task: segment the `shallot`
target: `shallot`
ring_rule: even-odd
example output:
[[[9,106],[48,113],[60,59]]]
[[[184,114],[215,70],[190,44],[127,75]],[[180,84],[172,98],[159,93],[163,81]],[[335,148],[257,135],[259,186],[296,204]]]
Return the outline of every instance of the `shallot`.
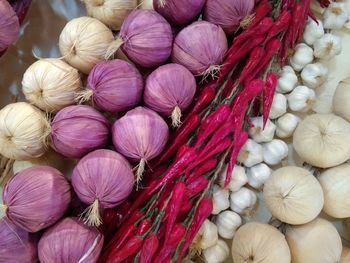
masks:
[[[7,48],[16,41],[19,35],[20,27],[19,21],[17,16],[15,12],[7,0],[1,0],[0,3],[0,52],[6,49]]]

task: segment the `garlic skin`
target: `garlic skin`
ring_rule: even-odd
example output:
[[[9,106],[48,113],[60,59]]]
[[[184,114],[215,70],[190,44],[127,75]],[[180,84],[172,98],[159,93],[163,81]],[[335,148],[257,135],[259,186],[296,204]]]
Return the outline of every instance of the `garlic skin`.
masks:
[[[297,71],[301,71],[306,65],[311,63],[313,61],[314,57],[314,53],[313,49],[304,43],[299,43],[301,44],[296,45],[293,56],[290,59],[290,64],[293,68],[293,69]]]
[[[275,93],[272,104],[271,109],[269,114],[269,118],[271,119],[275,119],[281,116],[286,113],[287,109],[287,99],[285,95],[279,93]]]
[[[216,215],[220,213],[221,211],[225,210],[230,207],[229,195],[229,191],[228,189],[224,189],[217,185],[214,185],[213,190],[213,209],[212,214]]]
[[[231,193],[230,198],[230,206],[231,210],[239,214],[245,214],[251,211],[254,207],[257,201],[257,197],[255,193],[249,189],[244,187],[241,188],[241,189],[236,192]]]
[[[294,69],[290,66],[284,66],[280,72],[278,81],[276,91],[282,93],[286,93],[291,91],[294,89],[298,82],[298,78],[295,73]]]
[[[248,182],[248,180],[245,169],[243,166],[235,165],[231,176],[231,180],[229,184],[228,185],[228,189],[232,192],[238,191],[238,190]],[[226,177],[227,165],[226,166],[221,173],[219,179],[220,186],[224,189],[224,185]]]
[[[203,253],[204,259],[206,263],[220,263],[225,261],[228,257],[230,253],[229,248],[225,241],[219,239],[217,243],[213,246],[204,250]]]
[[[305,86],[298,86],[287,96],[289,108],[293,111],[298,112],[306,112],[310,110],[315,102],[316,96],[315,92],[311,89]]]
[[[291,113],[286,113],[277,120],[277,122],[276,135],[280,138],[288,138],[292,136],[295,130],[301,119],[297,116]]]
[[[316,63],[314,64],[309,64],[305,66],[301,73],[301,77],[303,81],[303,84],[312,89],[316,88],[323,84],[327,79],[328,72],[328,68],[324,65],[320,63]]]
[[[251,138],[255,141],[259,143],[264,142],[268,142],[272,140],[274,136],[276,128],[276,125],[268,119],[264,128],[263,118],[262,116],[260,117],[255,117],[251,118],[251,122],[253,126],[249,130],[249,134]]]
[[[344,3],[339,2],[331,2],[331,3],[328,7],[323,14],[324,26],[324,28],[329,29],[340,29],[348,22],[350,13],[349,12]]]
[[[268,180],[272,173],[272,169],[264,163],[261,163],[257,165],[247,169],[248,182],[250,186],[254,187],[252,188],[258,189],[262,187],[267,180]]]
[[[232,239],[238,227],[242,224],[242,220],[240,216],[236,213],[228,210],[223,212],[218,215],[215,222],[217,226],[219,235],[223,238],[228,239]]]
[[[324,35],[324,29],[322,21],[318,19],[318,21],[317,19],[318,25],[313,19],[309,18],[305,27],[303,38],[305,42],[306,43],[311,46],[312,45],[313,45],[316,40],[320,38]]]
[[[208,219],[206,219],[202,225],[197,235],[194,240],[194,242],[195,246],[201,249],[206,249],[215,245],[218,241],[218,237],[217,226],[212,222]]]
[[[263,161],[263,155],[262,146],[251,139],[248,139],[244,146],[242,148],[237,158],[238,162],[242,163],[247,167],[251,167]]]
[[[283,141],[278,139],[274,139],[274,140],[268,143],[263,144],[263,154],[264,162],[270,165],[275,165],[279,164],[282,160],[288,156],[288,150],[289,152],[288,145]]]
[[[342,50],[342,45],[340,37],[337,36],[329,33],[326,33],[324,36],[317,40],[314,44],[314,56],[317,58],[328,60],[335,56],[340,54]]]
[[[350,102],[349,104],[350,98],[350,82],[345,81],[341,81],[343,82],[340,82],[335,92],[333,99],[333,109],[334,113],[343,118],[349,122],[350,122]]]
[[[340,261],[338,262],[341,263],[349,263],[350,261],[350,248],[347,247],[343,247]]]

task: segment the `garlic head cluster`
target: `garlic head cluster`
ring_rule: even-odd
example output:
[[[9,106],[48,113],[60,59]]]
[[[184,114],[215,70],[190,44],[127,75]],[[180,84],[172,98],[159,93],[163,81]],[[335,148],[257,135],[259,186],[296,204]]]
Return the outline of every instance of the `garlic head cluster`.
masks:
[[[202,225],[193,242],[197,249],[203,250],[213,246],[218,242],[218,233],[216,224],[215,224],[208,219],[206,219]]]
[[[288,146],[284,141],[277,139],[275,139],[270,142],[263,144],[263,154],[264,162],[270,165],[275,165],[279,164],[282,160],[288,156],[288,150],[289,152]]]
[[[279,118],[278,118],[277,122],[276,135],[280,138],[288,138],[292,136],[296,128],[300,121],[300,118],[297,116],[291,113],[287,113],[285,114]]]
[[[314,91],[311,89],[305,86],[297,86],[288,96],[288,103],[289,107],[292,111],[301,112],[306,112],[311,109],[316,99],[316,95]]]
[[[216,185],[214,185],[213,192],[213,209],[212,214],[216,215],[220,213],[221,211],[225,210],[230,207],[229,194],[229,190],[227,189],[221,188],[220,186]]]
[[[320,38],[324,35],[324,31],[323,24],[321,20],[317,20],[317,24],[313,19],[309,18],[305,27],[303,38],[306,44],[311,45],[313,45],[316,40]]]
[[[291,91],[294,89],[298,82],[298,78],[295,73],[294,69],[290,66],[284,66],[280,72],[278,81],[276,91],[282,93],[286,93]]]
[[[313,49],[304,43],[299,43],[301,44],[296,45],[293,56],[290,59],[290,64],[293,68],[293,69],[297,71],[301,71],[306,65],[311,63],[313,61],[314,57],[314,53]]]
[[[238,162],[243,163],[246,167],[250,167],[262,162],[263,160],[263,155],[262,146],[253,140],[249,139],[248,139],[244,146],[242,148],[237,158]]]
[[[203,256],[205,260],[206,263],[220,263],[225,261],[228,257],[230,253],[229,248],[225,241],[220,239],[219,239],[215,245],[204,250],[203,252]]]
[[[228,239],[232,239],[238,227],[242,224],[242,220],[239,214],[236,213],[232,211],[227,210],[219,214],[216,219],[216,223],[219,235],[223,238]]]
[[[228,189],[232,192],[238,191],[238,190],[248,182],[248,180],[245,169],[243,166],[235,165],[233,171],[231,175],[231,180],[228,185]],[[223,170],[221,174],[220,173],[219,182],[221,187],[224,187],[225,179],[226,179],[227,165]]]
[[[303,84],[313,89],[318,87],[324,83],[327,79],[328,72],[328,68],[324,65],[320,63],[315,63],[313,64],[309,64],[305,66],[301,73],[301,77],[303,81]]]
[[[269,118],[271,119],[275,119],[281,116],[286,113],[287,109],[287,99],[285,95],[279,93],[275,93],[272,104],[271,109],[269,114]]]
[[[342,50],[342,45],[340,37],[327,32],[324,36],[317,40],[314,44],[314,56],[317,58],[324,59],[328,60],[335,56],[340,54]]]
[[[272,173],[272,169],[264,163],[261,163],[259,164],[247,169],[248,183],[248,184],[254,188],[258,189],[262,187],[267,180],[268,180]]]
[[[268,142],[272,140],[274,136],[276,128],[275,124],[269,120],[268,119],[266,123],[264,128],[263,116],[259,117],[255,117],[251,118],[251,122],[253,126],[249,130],[249,134],[251,138],[255,141],[259,143],[264,142]]]
[[[251,212],[253,208],[254,208],[257,201],[257,197],[255,193],[251,190],[247,188],[243,187],[241,189],[236,192],[231,193],[230,198],[230,206],[231,210],[239,214],[245,214]]]
[[[327,29],[340,29],[347,23],[349,19],[350,13],[349,9],[346,7],[345,3],[337,2],[331,2],[331,3],[328,7],[323,14],[324,26]]]

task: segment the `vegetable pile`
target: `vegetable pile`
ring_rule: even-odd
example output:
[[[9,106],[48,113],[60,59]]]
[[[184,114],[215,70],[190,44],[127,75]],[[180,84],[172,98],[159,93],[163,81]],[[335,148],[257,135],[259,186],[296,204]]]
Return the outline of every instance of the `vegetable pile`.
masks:
[[[65,25],[59,37],[60,58],[40,58],[26,70],[22,80],[22,90],[27,102],[12,103],[0,110],[0,154],[14,161],[13,174],[4,187],[0,224],[0,262],[55,262],[60,263],[83,262],[196,262],[221,263],[231,257],[231,262],[308,262],[346,262],[348,254],[334,225],[325,219],[323,214],[350,222],[350,183],[348,176],[350,153],[350,112],[347,105],[349,79],[342,80],[334,96],[334,112],[319,112],[315,108],[321,88],[327,84],[331,70],[327,64],[342,54],[342,42],[336,30],[342,30],[350,15],[350,2],[271,0],[197,0],[188,2],[181,0],[155,0],[138,4],[136,0],[84,0],[88,16],[73,19]],[[263,202],[270,219],[256,222],[255,217]],[[15,35],[6,34],[4,47],[15,41]]]

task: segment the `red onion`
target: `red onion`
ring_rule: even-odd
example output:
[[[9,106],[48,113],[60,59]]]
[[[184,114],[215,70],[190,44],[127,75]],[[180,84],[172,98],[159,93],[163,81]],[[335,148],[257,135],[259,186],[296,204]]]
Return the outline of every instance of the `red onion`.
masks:
[[[74,169],[72,177],[72,184],[75,191],[81,201],[91,206],[86,211],[86,222],[90,225],[98,226],[102,223],[99,211],[100,208],[112,208],[116,206],[126,199],[133,189],[134,178],[131,166],[125,158],[116,152],[109,150],[97,150],[83,157]]]
[[[4,50],[16,41],[19,35],[19,31],[20,27],[18,18],[16,14],[10,4],[5,0],[0,0],[0,52]]]
[[[196,91],[196,82],[194,77],[191,72],[181,65],[177,64],[168,64],[158,68],[149,75],[147,79],[144,94],[144,101],[146,106],[167,117],[171,116],[173,126],[176,127],[180,125],[181,121],[181,111],[184,111],[191,103]]]
[[[84,101],[90,99],[92,96],[93,103],[102,110],[110,112],[118,112],[128,110],[137,105],[141,99],[143,88],[143,79],[141,75],[135,67],[129,63],[122,60],[116,59],[117,60],[108,61],[97,64],[90,73],[88,79],[88,90],[81,92],[79,97]]]
[[[108,141],[109,131],[109,124],[107,119],[100,113],[91,107],[84,105],[77,106],[70,106],[63,109],[57,113],[52,123],[51,140],[56,151],[65,156],[71,158],[79,158],[96,149],[104,147]]]
[[[125,19],[120,31],[119,36],[111,45],[106,55],[107,58],[112,56],[119,47],[121,47],[123,52],[127,55],[130,60],[139,65],[146,68],[159,66],[165,62],[169,57],[171,53],[173,40],[173,36],[171,27],[165,19],[154,10],[135,10],[129,14],[129,16]]]
[[[211,22],[222,27],[224,31],[228,34],[234,33],[240,26],[246,26],[250,21],[252,17],[250,15],[253,9],[255,4],[254,0],[207,0],[204,9],[204,20]]]
[[[87,226],[76,218],[66,218],[61,221],[46,231],[40,239],[38,248],[39,258],[41,263],[96,263],[102,249],[104,239],[103,236],[96,228]]]
[[[37,241],[35,236],[27,232],[15,225],[9,220],[5,218],[0,220],[0,262],[9,263],[35,263],[38,261],[37,252]]]
[[[188,26],[179,32],[175,39],[172,55],[172,61],[176,63],[184,65],[188,69],[195,75],[204,75],[205,77],[209,75],[215,75],[219,70],[227,49],[228,45],[225,33],[224,32],[221,27],[215,25],[205,21],[199,21],[201,22],[196,22]]]
[[[153,4],[155,8],[155,10],[168,20],[170,23],[181,26],[181,25],[185,25],[194,20],[200,13],[204,5],[206,0],[153,0]]]
[[[70,202],[71,198],[70,185],[61,173],[56,169],[46,166],[36,166],[24,170],[16,174],[6,185],[3,192],[3,199],[5,211],[8,218],[16,225],[29,232],[36,232],[52,225],[63,216]]]
[[[168,140],[169,132],[167,124],[156,112],[144,107],[138,107],[128,112],[121,118],[115,122],[112,128],[112,133],[113,143],[118,152],[119,152],[128,158],[134,161],[139,161],[137,172],[137,181],[140,181],[145,168],[146,162],[151,160],[159,155],[164,148]]]

